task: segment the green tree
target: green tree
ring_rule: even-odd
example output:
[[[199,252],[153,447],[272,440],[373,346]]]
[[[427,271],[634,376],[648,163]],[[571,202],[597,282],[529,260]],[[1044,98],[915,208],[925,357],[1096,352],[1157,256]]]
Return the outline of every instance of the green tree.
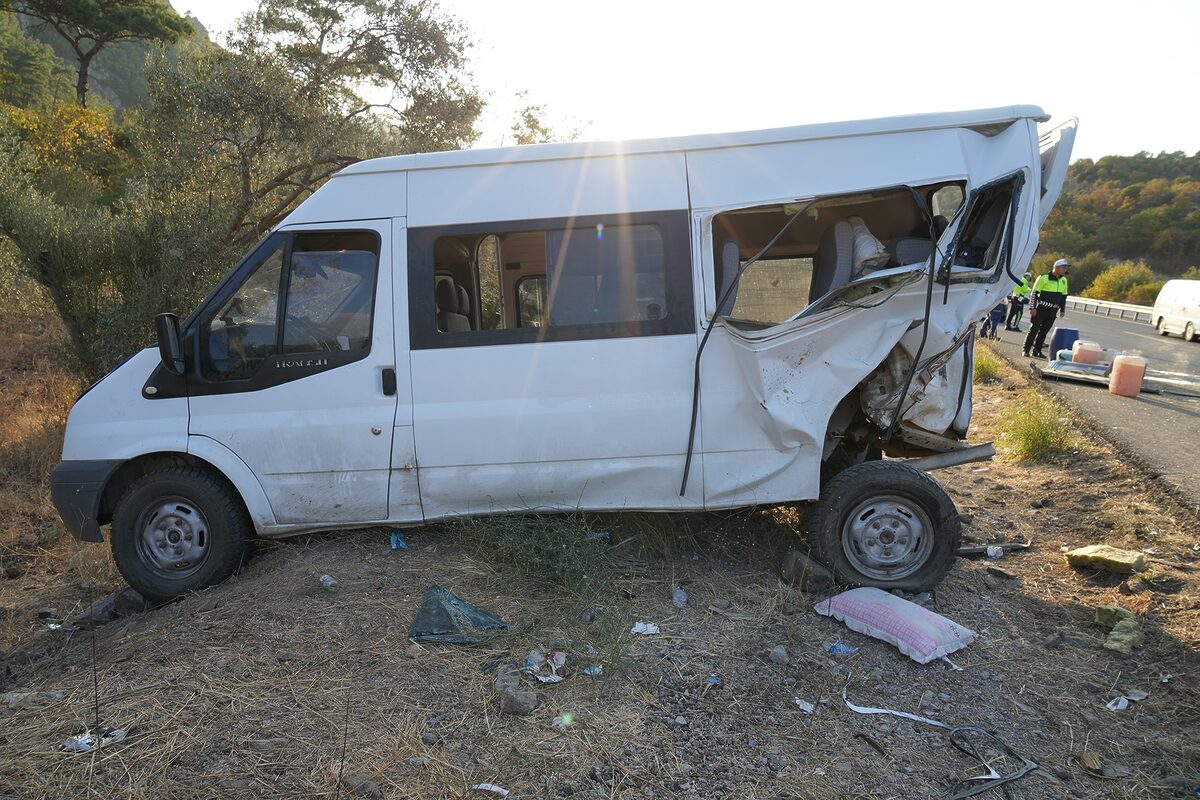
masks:
[[[77,62],[76,98],[79,105],[85,106],[91,65],[96,56],[107,46],[117,42],[142,41],[175,42],[191,33],[193,29],[189,22],[177,14],[165,0],[16,0],[12,10],[45,23],[63,39],[75,55]]]
[[[1190,280],[1200,280],[1200,266],[1191,266],[1179,276],[1181,279]]]
[[[527,91],[518,91],[515,97],[524,104],[517,110],[510,130],[516,145],[522,145],[569,141],[577,140],[583,131],[583,126],[576,126],[564,131],[555,130],[546,120],[546,106],[542,104],[531,104],[527,102]]]
[[[65,89],[63,65],[50,47],[25,35],[14,16],[10,14],[0,14],[0,102],[23,107],[39,107],[51,103],[59,92]]]

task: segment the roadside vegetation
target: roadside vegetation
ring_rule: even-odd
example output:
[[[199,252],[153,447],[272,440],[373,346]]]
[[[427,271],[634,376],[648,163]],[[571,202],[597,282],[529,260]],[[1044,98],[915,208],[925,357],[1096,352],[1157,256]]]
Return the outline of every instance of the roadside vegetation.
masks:
[[[1001,370],[1001,363],[999,358],[989,346],[980,341],[976,343],[974,358],[974,370],[973,375],[975,383],[993,383],[999,379]]]
[[[1023,392],[1010,407],[1001,426],[1001,440],[1005,456],[1014,461],[1043,461],[1069,453],[1075,445],[1077,436],[1071,413],[1060,401],[1036,389],[1030,388]]]

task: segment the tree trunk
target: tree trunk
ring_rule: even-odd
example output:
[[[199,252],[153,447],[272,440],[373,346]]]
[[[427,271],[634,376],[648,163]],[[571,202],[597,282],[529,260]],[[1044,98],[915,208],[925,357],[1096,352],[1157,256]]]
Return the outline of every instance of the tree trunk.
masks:
[[[86,54],[82,53],[78,55],[79,64],[77,81],[76,85],[77,101],[80,106],[86,107],[86,97],[88,85],[90,62],[94,56],[95,50]]]

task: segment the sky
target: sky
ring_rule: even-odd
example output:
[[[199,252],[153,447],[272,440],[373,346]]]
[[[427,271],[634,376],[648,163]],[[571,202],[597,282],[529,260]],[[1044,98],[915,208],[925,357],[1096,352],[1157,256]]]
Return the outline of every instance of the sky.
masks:
[[[1139,3],[1061,0],[941,0],[821,0],[736,0],[720,3],[697,0],[609,0],[583,3],[570,0],[440,0],[441,8],[464,24],[475,44],[469,56],[476,84],[488,102],[477,147],[511,144],[510,128],[516,109],[525,103],[545,104],[547,119],[560,131],[583,126],[582,140],[624,139],[767,128],[810,123],[1021,104],[1039,105],[1052,116],[1051,126],[1075,116],[1080,120],[1074,158],[1178,150],[1200,152],[1200,105],[1193,100],[1200,69],[1193,42],[1200,27],[1199,0],[1143,0]],[[194,14],[217,38],[257,2],[247,0],[173,0],[177,9]]]

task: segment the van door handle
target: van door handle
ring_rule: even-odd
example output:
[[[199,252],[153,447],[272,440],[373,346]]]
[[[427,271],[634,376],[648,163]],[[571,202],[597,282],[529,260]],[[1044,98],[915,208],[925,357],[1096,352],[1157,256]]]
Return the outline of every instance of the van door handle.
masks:
[[[396,395],[397,389],[397,376],[394,368],[388,367],[382,370],[382,385],[383,393],[387,396],[392,396]]]

